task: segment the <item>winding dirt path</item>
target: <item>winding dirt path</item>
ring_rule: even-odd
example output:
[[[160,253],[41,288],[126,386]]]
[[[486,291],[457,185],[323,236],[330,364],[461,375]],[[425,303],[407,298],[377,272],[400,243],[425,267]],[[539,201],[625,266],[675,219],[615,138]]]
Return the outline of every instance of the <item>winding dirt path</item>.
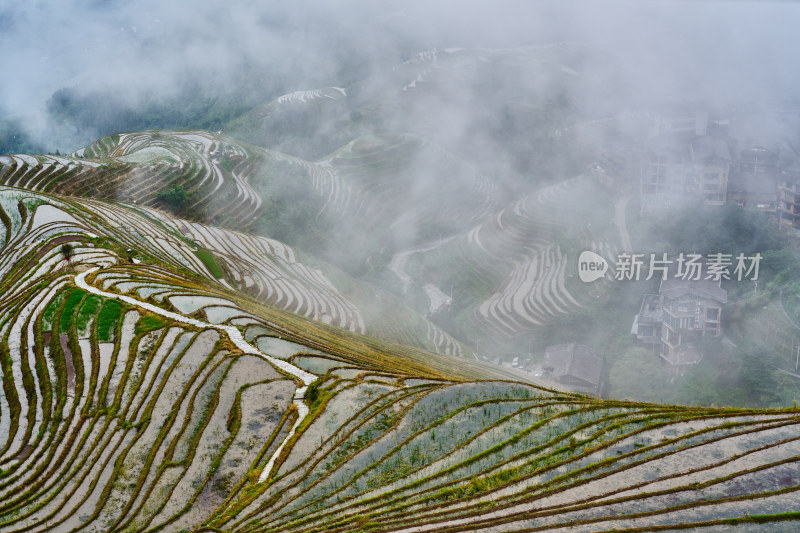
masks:
[[[144,302],[130,296],[106,292],[86,282],[86,276],[98,270],[99,267],[90,269],[75,276],[75,282],[78,287],[93,294],[107,298],[119,300],[168,318],[177,322],[203,328],[213,328],[225,333],[238,349],[244,353],[262,357],[276,367],[298,378],[303,382],[304,386],[296,390],[293,401],[298,413],[297,419],[283,441],[270,458],[259,478],[259,482],[264,482],[273,468],[275,461],[300,424],[309,413],[309,408],[304,401],[305,393],[309,384],[316,380],[317,376],[301,369],[286,361],[267,355],[251,345],[244,339],[240,331],[234,326],[214,324],[188,317],[181,314],[165,310],[147,302]]]
[[[626,208],[630,197],[626,195],[615,204],[615,223],[619,229],[623,251],[627,253],[633,253],[633,249],[628,231],[627,232],[626,215]]]
[[[407,293],[413,281],[410,275],[404,270],[409,257],[415,254],[432,250],[437,248],[455,239],[458,236],[451,236],[444,239],[439,238],[435,241],[423,244],[395,253],[386,267],[393,272],[400,280],[402,284],[403,294]]]

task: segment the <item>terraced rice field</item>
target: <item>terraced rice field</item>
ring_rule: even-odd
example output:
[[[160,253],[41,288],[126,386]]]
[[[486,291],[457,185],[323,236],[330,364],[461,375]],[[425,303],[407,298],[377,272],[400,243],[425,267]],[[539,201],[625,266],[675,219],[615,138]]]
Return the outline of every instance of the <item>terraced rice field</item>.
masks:
[[[420,226],[464,227],[489,215],[497,201],[497,192],[492,181],[475,168],[466,164],[442,148],[411,135],[362,137],[348,144],[327,158],[308,166],[319,193],[326,197],[326,208],[368,222],[378,228],[399,227],[412,222]]]
[[[151,208],[64,197],[5,186],[0,196],[0,531],[411,531],[668,530],[744,526],[752,530],[791,531],[798,525],[797,491],[800,487],[800,411],[796,407],[770,410],[683,407],[598,399],[501,379],[482,365],[405,346],[387,345],[359,334],[359,316],[320,273],[301,264],[292,250],[279,242],[176,219]],[[475,234],[485,253],[501,253],[480,237],[500,230],[519,261],[533,257],[556,264],[564,253],[555,228],[539,240],[516,240],[514,232],[547,211],[536,203],[564,192],[557,188],[522,200]],[[567,301],[556,272],[549,277],[550,306],[580,305],[580,296],[565,285],[578,304]],[[432,341],[447,350],[446,334],[430,330]]]
[[[300,262],[292,248],[276,240],[248,235],[194,223],[185,222],[180,225],[186,235],[205,248],[211,250],[224,264],[225,269],[230,272],[239,289],[267,302],[320,321],[363,334],[365,326],[359,310],[341,295],[323,273]]]
[[[111,200],[122,200],[140,205],[165,207],[157,194],[169,184],[179,185],[186,191],[189,201],[185,208],[188,213],[202,213],[206,219],[243,228],[250,227],[264,200],[252,189],[251,182],[258,175],[260,162],[265,155],[263,150],[248,148],[231,138],[202,131],[148,131],[113,135],[102,138],[71,156],[3,156],[0,160],[0,183],[32,190]]]
[[[305,90],[295,91],[281,96],[275,101],[279,104],[300,103],[305,103],[316,99],[325,98],[335,100],[348,96],[344,88],[336,87],[329,87],[329,88],[310,90]]]
[[[78,238],[87,242],[85,232],[95,237],[101,234],[113,239],[122,249],[135,251],[139,256],[174,267],[188,270],[199,276],[212,278],[222,287],[236,287],[261,300],[305,316],[340,327],[363,333],[364,323],[357,308],[343,297],[323,273],[300,262],[292,248],[274,240],[237,233],[171,218],[155,210],[136,206],[121,207],[94,200],[83,200],[80,207],[75,203],[47,198],[48,204],[37,205],[46,197],[32,195],[27,202],[36,210],[30,221],[30,232],[24,234],[28,248],[45,237],[70,228],[85,234]],[[230,276],[230,282],[224,278],[216,279],[209,267],[197,254],[198,250],[210,250],[215,259]],[[7,209],[12,232],[24,230],[18,205]],[[25,194],[15,189],[3,189],[0,193],[24,203]],[[8,255],[3,262],[9,267],[19,260],[18,255]],[[79,257],[89,252],[81,248],[75,250]]]
[[[798,487],[797,464],[798,412],[749,413],[745,411],[686,409],[622,402],[601,402],[505,382],[454,383],[405,379],[402,384],[377,376],[361,383],[329,384],[337,393],[326,400],[325,410],[305,430],[266,490],[233,502],[209,523],[217,528],[241,531],[525,531],[571,527],[581,530],[640,528],[755,521],[745,515],[792,509],[790,502]]]
[[[142,241],[171,240],[172,249],[148,252],[148,263],[132,264],[119,257],[120,244],[114,243],[122,216],[128,229],[146,232],[151,221],[121,208],[95,201],[81,207],[64,200],[14,189],[1,189],[0,213],[3,223],[0,374],[3,384],[0,405],[0,530],[138,530],[147,527],[179,529],[202,522],[212,507],[222,502],[230,485],[256,470],[266,477],[309,410],[302,396],[317,376],[285,360],[296,354],[323,354],[318,350],[279,338],[292,330],[243,310],[236,299],[209,292],[182,271],[211,278],[188,253],[178,254],[182,243],[163,221]],[[68,261],[59,244],[73,244]],[[359,359],[337,359],[346,367]],[[361,362],[358,372],[370,369]]]
[[[436,272],[438,277],[429,279],[434,284],[455,284],[457,294],[464,294],[472,286],[489,287],[471,306],[471,318],[476,327],[485,333],[500,339],[510,338],[534,328],[548,325],[556,318],[572,313],[602,294],[603,288],[611,278],[620,240],[618,230],[597,223],[604,208],[600,201],[602,190],[591,178],[580,176],[546,187],[523,197],[458,236],[401,252],[395,255],[390,265],[406,289],[409,285],[409,270],[424,278],[426,272]],[[577,258],[582,250],[591,250],[606,258],[612,267],[605,280],[585,285],[577,280]]]
[[[566,277],[577,273],[577,255],[583,250],[591,250],[604,257],[613,266],[616,255],[616,241],[598,241],[590,224],[571,228],[566,208],[572,203],[586,201],[581,191],[587,188],[589,178],[575,178],[541,190],[518,201],[489,221],[473,229],[468,236],[468,242],[490,256],[515,258],[513,269],[494,294],[480,304],[475,312],[478,321],[500,334],[512,335],[532,325],[542,326],[555,316],[567,314],[582,306],[577,296],[576,288],[584,298],[586,294],[577,283],[571,288],[567,286]],[[573,230],[571,248],[568,253],[559,243],[559,236]]]

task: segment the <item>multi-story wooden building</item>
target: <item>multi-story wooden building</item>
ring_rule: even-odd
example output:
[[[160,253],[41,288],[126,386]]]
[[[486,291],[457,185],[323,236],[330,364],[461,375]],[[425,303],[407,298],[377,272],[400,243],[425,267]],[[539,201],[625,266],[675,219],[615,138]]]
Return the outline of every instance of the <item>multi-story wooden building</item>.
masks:
[[[779,159],[780,171],[778,181],[779,209],[779,213],[781,225],[800,228],[800,156],[789,150],[785,150],[781,152]]]
[[[728,180],[731,163],[731,156],[727,144],[724,140],[706,136],[694,138],[690,143],[689,147],[696,183],[704,201],[710,205],[722,205],[727,201]]]
[[[763,144],[754,144],[739,152],[739,157],[729,177],[728,200],[741,206],[754,208],[766,211],[775,211],[778,206],[778,178],[779,160],[777,148],[768,147]]]
[[[659,294],[648,294],[644,296],[640,312],[634,319],[631,333],[636,336],[638,342],[651,348],[670,364],[677,367],[699,363],[702,355],[698,348],[699,339],[705,336],[718,337],[722,335],[721,323],[722,307],[727,302],[727,292],[721,288],[719,281],[705,280],[686,280],[678,278],[669,278],[661,282]]]
[[[662,136],[649,140],[646,147],[641,170],[640,188],[641,212],[644,213],[663,208],[667,208],[682,202],[693,185],[689,183],[690,173],[689,155],[685,143],[671,136]]]

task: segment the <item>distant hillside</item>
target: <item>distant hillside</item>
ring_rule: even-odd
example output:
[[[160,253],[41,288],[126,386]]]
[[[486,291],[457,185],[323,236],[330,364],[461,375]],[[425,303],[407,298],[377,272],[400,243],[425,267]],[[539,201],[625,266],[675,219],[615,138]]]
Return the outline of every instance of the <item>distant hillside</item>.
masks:
[[[318,159],[355,138],[390,132],[412,132],[441,146],[513,189],[519,181],[535,184],[553,172],[574,172],[581,160],[572,153],[559,150],[555,132],[577,123],[618,114],[623,109],[615,106],[620,99],[599,98],[599,95],[620,91],[621,71],[614,58],[584,45],[565,44],[507,49],[435,49],[412,55],[403,63],[386,66],[368,78],[342,87],[306,88],[279,97],[250,110],[223,126],[223,131],[246,141],[309,159]]]

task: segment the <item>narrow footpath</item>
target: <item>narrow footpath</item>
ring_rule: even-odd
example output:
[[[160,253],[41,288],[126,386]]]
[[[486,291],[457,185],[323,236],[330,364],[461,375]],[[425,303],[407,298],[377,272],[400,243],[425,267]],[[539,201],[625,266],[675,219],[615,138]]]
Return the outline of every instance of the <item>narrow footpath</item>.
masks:
[[[633,249],[627,228],[626,217],[626,210],[630,197],[626,195],[619,199],[619,200],[615,205],[615,223],[619,229],[622,247],[622,250],[627,253],[633,253]]]
[[[214,324],[188,317],[181,314],[165,310],[147,302],[144,302],[130,296],[106,292],[86,282],[87,276],[101,268],[97,267],[76,275],[75,282],[78,287],[93,294],[106,298],[119,300],[165,317],[177,322],[203,328],[213,328],[225,333],[238,349],[247,354],[259,356],[265,359],[274,366],[298,378],[303,382],[304,386],[296,390],[293,401],[298,413],[298,417],[286,437],[270,458],[259,478],[259,482],[265,482],[273,467],[275,462],[287,443],[293,436],[297,428],[309,413],[309,408],[304,399],[308,385],[317,379],[315,375],[301,369],[286,361],[267,355],[251,345],[244,339],[240,331],[235,326]]]

